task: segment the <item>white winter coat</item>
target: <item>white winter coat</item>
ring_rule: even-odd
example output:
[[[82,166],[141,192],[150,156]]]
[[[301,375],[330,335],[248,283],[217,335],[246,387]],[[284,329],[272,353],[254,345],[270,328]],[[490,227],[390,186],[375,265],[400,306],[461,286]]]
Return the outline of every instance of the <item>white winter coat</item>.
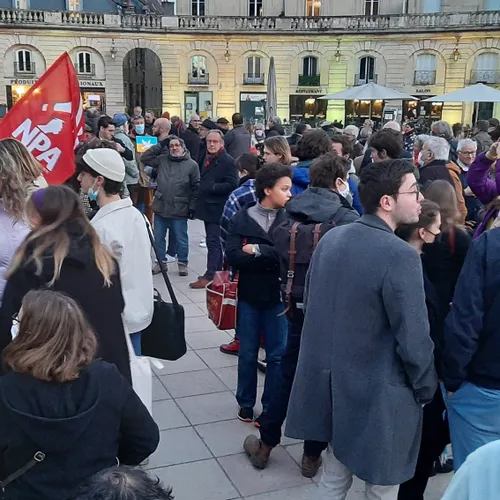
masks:
[[[126,332],[130,334],[140,332],[149,326],[152,320],[153,312],[153,281],[151,269],[150,244],[145,221],[140,212],[134,207],[130,198],[126,198],[108,204],[99,209],[91,222],[98,233],[102,243],[106,245],[113,253],[119,264],[122,288],[125,304],[123,315],[123,321]]]

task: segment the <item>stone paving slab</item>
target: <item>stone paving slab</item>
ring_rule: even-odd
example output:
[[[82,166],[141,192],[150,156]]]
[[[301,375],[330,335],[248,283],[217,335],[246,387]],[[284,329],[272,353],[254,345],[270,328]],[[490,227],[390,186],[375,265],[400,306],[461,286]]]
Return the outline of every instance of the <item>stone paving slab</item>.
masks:
[[[147,469],[165,483],[173,486],[176,500],[316,500],[317,482],[301,477],[299,465],[302,452],[302,443],[285,437],[280,447],[273,451],[268,468],[260,472],[251,466],[243,452],[242,443],[247,434],[259,434],[255,426],[236,420],[237,404],[235,396],[237,377],[237,358],[220,353],[219,345],[231,340],[233,332],[218,331],[206,316],[205,291],[190,290],[189,283],[196,280],[198,275],[204,272],[207,250],[198,246],[203,233],[203,224],[198,221],[189,221],[190,245],[190,277],[179,277],[175,263],[169,265],[169,274],[179,301],[186,309],[186,338],[189,350],[183,358],[176,362],[163,362],[164,368],[153,367],[153,415],[161,430],[161,441],[158,449],[150,459]],[[425,500],[439,500],[451,478],[451,474],[430,479]],[[364,498],[364,484],[356,479],[346,500],[360,500]],[[168,294],[161,275],[154,277],[155,285],[166,301]],[[264,377],[259,372],[256,411],[260,411]]]

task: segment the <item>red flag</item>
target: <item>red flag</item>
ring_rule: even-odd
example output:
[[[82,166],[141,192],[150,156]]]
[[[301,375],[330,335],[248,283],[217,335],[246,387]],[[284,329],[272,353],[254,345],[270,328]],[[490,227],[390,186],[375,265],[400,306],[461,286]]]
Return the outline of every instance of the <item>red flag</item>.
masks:
[[[13,137],[21,141],[44,167],[44,176],[49,184],[58,184],[67,180],[74,172],[74,150],[84,132],[84,124],[82,102],[78,79],[70,57],[66,51],[56,61],[14,106],[0,123],[0,137]]]

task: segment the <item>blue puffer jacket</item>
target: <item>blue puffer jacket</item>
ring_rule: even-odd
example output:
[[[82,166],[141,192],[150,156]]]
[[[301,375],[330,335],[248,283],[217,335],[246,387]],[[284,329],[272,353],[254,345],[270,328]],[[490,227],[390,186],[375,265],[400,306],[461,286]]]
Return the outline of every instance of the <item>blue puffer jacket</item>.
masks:
[[[303,192],[310,185],[309,168],[312,164],[312,160],[307,160],[298,163],[293,169],[293,183],[291,192],[294,196]],[[356,182],[349,177],[348,180],[350,190],[353,197],[353,208],[362,216],[364,212],[359,197],[358,186]]]
[[[442,378],[448,391],[455,392],[466,381],[488,389],[500,390],[500,363],[498,355],[500,351],[500,323],[497,318],[500,310],[500,227],[484,233],[472,243],[456,286],[451,310],[445,324],[442,371]]]

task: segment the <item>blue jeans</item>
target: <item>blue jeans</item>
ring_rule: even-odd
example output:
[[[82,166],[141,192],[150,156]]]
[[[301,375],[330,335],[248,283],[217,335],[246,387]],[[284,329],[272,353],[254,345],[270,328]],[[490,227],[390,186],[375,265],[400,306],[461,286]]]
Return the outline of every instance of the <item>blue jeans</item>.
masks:
[[[456,472],[470,454],[480,447],[493,441],[500,439],[500,390],[495,390],[479,387],[466,381],[451,397],[446,397],[445,401],[447,408],[455,470]]]
[[[287,320],[285,315],[281,315],[285,308],[282,303],[265,308],[260,308],[240,300],[237,307],[237,328],[240,344],[238,363],[238,384],[236,397],[240,408],[253,408],[256,402],[257,388],[257,365],[261,331],[263,332],[267,364],[264,391],[262,398],[263,410],[267,410],[271,398],[279,381],[281,359],[285,349],[287,333]]]
[[[130,334],[130,337],[134,351],[137,356],[141,356],[142,349],[141,346],[141,332],[136,332],[138,333],[134,333]]]
[[[154,232],[156,247],[157,251],[162,259],[166,259],[166,236],[168,230],[169,236],[169,245],[168,254],[172,256],[178,255],[177,256],[179,263],[188,265],[189,242],[188,233],[188,224],[187,219],[172,219],[163,217],[158,214],[154,214]],[[177,250],[171,249],[172,235],[174,238],[176,249]]]

